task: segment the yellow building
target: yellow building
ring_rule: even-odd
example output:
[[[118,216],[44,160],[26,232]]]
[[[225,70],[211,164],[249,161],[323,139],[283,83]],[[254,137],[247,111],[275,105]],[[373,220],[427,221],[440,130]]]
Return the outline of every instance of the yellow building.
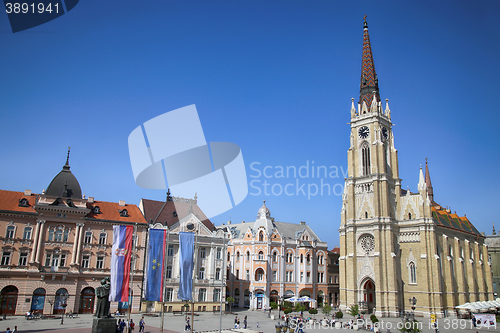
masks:
[[[348,150],[348,177],[345,182],[341,215],[340,238],[340,303],[343,308],[356,304],[368,312],[374,311],[377,316],[397,316],[402,312],[410,312],[414,309],[416,315],[429,316],[434,313],[439,317],[455,315],[454,307],[467,302],[493,300],[493,292],[490,264],[484,238],[466,217],[461,217],[435,202],[427,162],[425,176],[421,168],[417,193],[402,189],[398,166],[398,154],[392,129],[391,114],[387,99],[384,110],[379,94],[378,81],[374,66],[367,24],[365,19],[360,96],[357,108],[352,98],[350,146]]]
[[[322,306],[328,291],[328,272],[327,267],[328,255],[327,244],[321,240],[305,222],[295,224],[275,221],[265,204],[258,210],[257,219],[253,222],[230,223],[224,228],[230,235],[230,241],[227,254],[227,288],[226,295],[235,298],[235,306],[256,309],[268,308],[271,301],[279,302],[285,298],[307,296],[317,301],[305,304],[311,307]]]

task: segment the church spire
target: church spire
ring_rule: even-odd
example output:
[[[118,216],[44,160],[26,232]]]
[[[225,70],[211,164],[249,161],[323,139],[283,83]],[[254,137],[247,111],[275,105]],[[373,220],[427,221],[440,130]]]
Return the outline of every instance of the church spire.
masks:
[[[360,97],[359,102],[362,108],[366,103],[367,111],[371,113],[371,106],[373,102],[373,99],[375,96],[377,104],[380,100],[378,84],[378,79],[375,70],[369,35],[368,31],[368,27],[365,14],[364,19],[363,49],[362,56],[362,67],[360,89]]]
[[[433,199],[433,189],[430,176],[427,159],[426,157],[426,163],[425,180],[426,184],[429,198],[431,201],[432,203]]]

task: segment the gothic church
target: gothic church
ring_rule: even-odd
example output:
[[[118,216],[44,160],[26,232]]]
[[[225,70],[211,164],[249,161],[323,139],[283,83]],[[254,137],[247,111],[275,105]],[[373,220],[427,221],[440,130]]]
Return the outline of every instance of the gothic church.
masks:
[[[360,97],[356,107],[352,98],[350,146],[348,150],[348,175],[346,179],[341,213],[340,238],[340,295],[341,309],[357,304],[361,310],[381,316],[398,316],[402,312],[414,311],[416,316],[456,316],[455,307],[467,302],[493,300],[491,269],[485,239],[465,216],[461,217],[435,202],[427,161],[425,168],[425,177],[421,167],[417,193],[402,189],[398,169],[398,153],[396,149],[388,100],[383,108],[380,96],[367,25],[365,16]]]

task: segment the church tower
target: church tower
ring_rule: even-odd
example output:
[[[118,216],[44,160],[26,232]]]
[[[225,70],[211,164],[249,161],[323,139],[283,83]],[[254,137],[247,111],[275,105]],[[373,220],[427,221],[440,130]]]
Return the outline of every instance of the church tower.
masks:
[[[353,97],[350,112],[351,117],[350,146],[348,150],[348,177],[345,181],[340,229],[341,259],[340,268],[348,278],[341,279],[341,301],[350,300],[350,304],[356,304],[370,312],[376,307],[377,312],[387,313],[397,311],[398,296],[394,291],[398,289],[395,276],[399,275],[395,261],[387,259],[394,255],[397,247],[397,239],[395,231],[396,207],[400,194],[401,182],[399,178],[397,151],[394,146],[394,137],[392,129],[391,114],[387,99],[384,110],[380,97],[377,77],[371,47],[367,23],[365,15],[364,25],[362,63],[359,101],[356,106]]]

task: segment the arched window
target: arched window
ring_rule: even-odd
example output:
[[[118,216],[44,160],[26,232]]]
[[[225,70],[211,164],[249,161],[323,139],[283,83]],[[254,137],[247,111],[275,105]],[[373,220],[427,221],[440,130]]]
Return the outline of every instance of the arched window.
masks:
[[[250,253],[248,250],[246,253],[246,261],[250,261]]]
[[[411,220],[412,216],[410,211],[408,214],[408,219]]]
[[[32,227],[25,227],[24,230],[23,235],[23,239],[27,240],[31,239]]]
[[[370,149],[368,144],[366,141],[362,143],[361,148],[362,169],[362,175],[365,176],[369,175],[371,173],[370,160]]]
[[[106,232],[101,232],[99,236],[99,244],[102,245],[106,244],[106,236],[107,236]]]
[[[453,257],[453,250],[452,245],[449,245],[448,248],[448,255],[451,257]]]
[[[259,260],[264,260],[264,255],[263,251],[259,251],[258,256]]]
[[[227,260],[229,263],[230,259],[230,252],[228,252],[227,255]]]
[[[300,263],[303,263],[303,254],[301,254],[300,257]]]
[[[57,229],[59,230],[56,230],[55,234],[55,238],[54,240],[58,242],[61,242],[62,240],[63,231],[61,229]]]
[[[238,261],[239,263],[240,258],[240,254],[238,251],[236,254],[236,261]]]
[[[310,254],[307,254],[306,258],[307,264],[310,264]]]
[[[259,241],[264,241],[264,236],[262,231],[260,231],[259,234]]]
[[[417,284],[416,267],[414,262],[410,262],[409,267],[409,283],[413,284]]]
[[[277,252],[273,252],[273,262],[277,262]]]
[[[199,271],[199,279],[205,279],[205,271],[204,267],[201,267]]]
[[[264,279],[264,270],[262,268],[258,268],[256,271],[255,278],[256,281],[263,281]]]

